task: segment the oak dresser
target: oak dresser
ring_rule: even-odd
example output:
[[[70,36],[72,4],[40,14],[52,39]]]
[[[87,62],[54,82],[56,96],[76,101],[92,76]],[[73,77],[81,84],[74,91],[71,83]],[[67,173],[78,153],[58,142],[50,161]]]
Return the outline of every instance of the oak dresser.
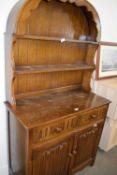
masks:
[[[6,59],[6,76],[7,98],[6,104],[8,116],[9,136],[9,165],[10,173],[14,175],[72,175],[87,165],[93,165],[106,116],[108,106],[110,102],[106,99],[99,96],[91,92],[90,83],[91,77],[95,67],[93,60],[100,41],[100,21],[97,12],[91,4],[84,0],[60,0],[62,1],[54,0],[45,1],[35,0],[27,0],[18,13],[17,17],[17,21],[14,21],[16,28],[15,33],[11,33],[12,37],[10,58]]]

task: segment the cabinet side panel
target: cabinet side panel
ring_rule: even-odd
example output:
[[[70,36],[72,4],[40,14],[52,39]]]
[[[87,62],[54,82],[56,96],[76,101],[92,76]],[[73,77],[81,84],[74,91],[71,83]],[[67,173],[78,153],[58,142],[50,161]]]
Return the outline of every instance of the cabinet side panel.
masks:
[[[27,153],[27,133],[25,129],[23,127],[18,121],[12,113],[9,113],[9,142],[10,158],[10,168],[14,174],[15,175],[26,175],[26,163],[27,155],[26,157]]]
[[[5,85],[6,89],[6,96],[7,102],[8,100],[11,104],[13,103],[12,94],[12,85],[11,87],[12,81],[12,75],[11,60],[11,51],[12,39],[11,35],[5,34],[5,81],[6,87]]]

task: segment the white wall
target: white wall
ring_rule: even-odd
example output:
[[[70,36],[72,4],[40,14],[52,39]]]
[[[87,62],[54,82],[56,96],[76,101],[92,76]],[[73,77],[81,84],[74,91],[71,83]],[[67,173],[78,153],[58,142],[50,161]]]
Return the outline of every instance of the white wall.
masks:
[[[117,42],[117,34],[116,36],[117,30],[117,20],[116,22],[117,16],[117,0],[89,0],[89,2],[93,4],[96,8],[101,20],[102,34],[101,40],[104,41]]]
[[[4,48],[4,33],[6,30],[6,24],[8,16],[12,8],[17,1],[18,0],[9,0],[11,1],[5,0],[1,0],[0,3],[0,175],[5,175],[9,174],[7,172],[8,163],[7,158],[7,124],[5,108],[3,104],[3,102],[5,99],[5,68],[4,63],[5,59]]]
[[[7,175],[7,169],[8,165],[7,160],[7,123],[5,109],[3,103],[3,102],[5,99],[5,71],[4,64],[5,66],[4,59],[5,61],[4,50],[4,33],[6,30],[6,24],[8,16],[11,10],[18,0],[1,0],[0,3],[0,175]],[[117,12],[116,14],[117,8],[117,0],[89,0],[96,8],[98,12],[101,19],[102,29],[102,40],[106,41],[117,42],[116,31],[117,33],[117,21],[116,23],[117,16]],[[21,1],[23,0],[19,0]]]

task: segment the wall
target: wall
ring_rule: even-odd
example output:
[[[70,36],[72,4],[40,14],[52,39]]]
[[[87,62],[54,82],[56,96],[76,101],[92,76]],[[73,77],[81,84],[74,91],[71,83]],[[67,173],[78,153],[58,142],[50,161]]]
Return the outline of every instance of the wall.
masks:
[[[17,1],[18,0],[9,0],[11,1],[5,0],[1,0],[0,3],[0,27],[1,25],[0,30],[0,175],[7,175],[8,173],[7,166],[8,168],[7,153],[7,123],[5,107],[3,103],[4,100],[5,102],[5,68],[4,64],[5,62],[4,45],[4,34],[6,30],[6,25],[8,16],[12,8]]]
[[[8,165],[7,160],[7,122],[5,108],[3,104],[3,102],[5,99],[5,69],[4,67],[5,63],[4,44],[4,33],[6,30],[6,25],[8,16],[10,12],[13,7],[18,1],[19,0],[9,0],[11,1],[5,0],[1,0],[0,5],[0,48],[0,134],[0,175],[7,175],[8,173],[7,169]],[[89,0],[96,8],[98,12],[101,19],[102,29],[102,40],[107,41],[117,42],[116,38],[117,24],[115,19],[117,19],[117,12],[116,14],[117,6],[117,0],[100,0],[102,1],[96,0]],[[24,0],[20,0],[21,3]]]
[[[101,40],[106,41],[117,42],[117,38],[116,34],[117,30],[117,21],[116,23],[117,15],[117,0],[89,0],[89,2],[93,4],[96,8],[100,17],[101,21],[102,31],[102,35]]]

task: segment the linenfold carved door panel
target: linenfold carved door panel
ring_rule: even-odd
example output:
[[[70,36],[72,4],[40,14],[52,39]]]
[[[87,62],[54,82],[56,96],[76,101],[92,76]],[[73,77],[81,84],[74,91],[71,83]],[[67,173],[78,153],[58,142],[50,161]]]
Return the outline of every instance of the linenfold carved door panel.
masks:
[[[39,175],[37,174],[46,175],[63,175],[68,174],[68,169],[70,161],[70,156],[69,156],[72,150],[73,142],[73,137],[69,138],[67,138],[67,139],[56,144],[45,148],[44,150],[42,147],[42,151],[40,148],[39,150],[37,149],[33,151],[33,175]]]

